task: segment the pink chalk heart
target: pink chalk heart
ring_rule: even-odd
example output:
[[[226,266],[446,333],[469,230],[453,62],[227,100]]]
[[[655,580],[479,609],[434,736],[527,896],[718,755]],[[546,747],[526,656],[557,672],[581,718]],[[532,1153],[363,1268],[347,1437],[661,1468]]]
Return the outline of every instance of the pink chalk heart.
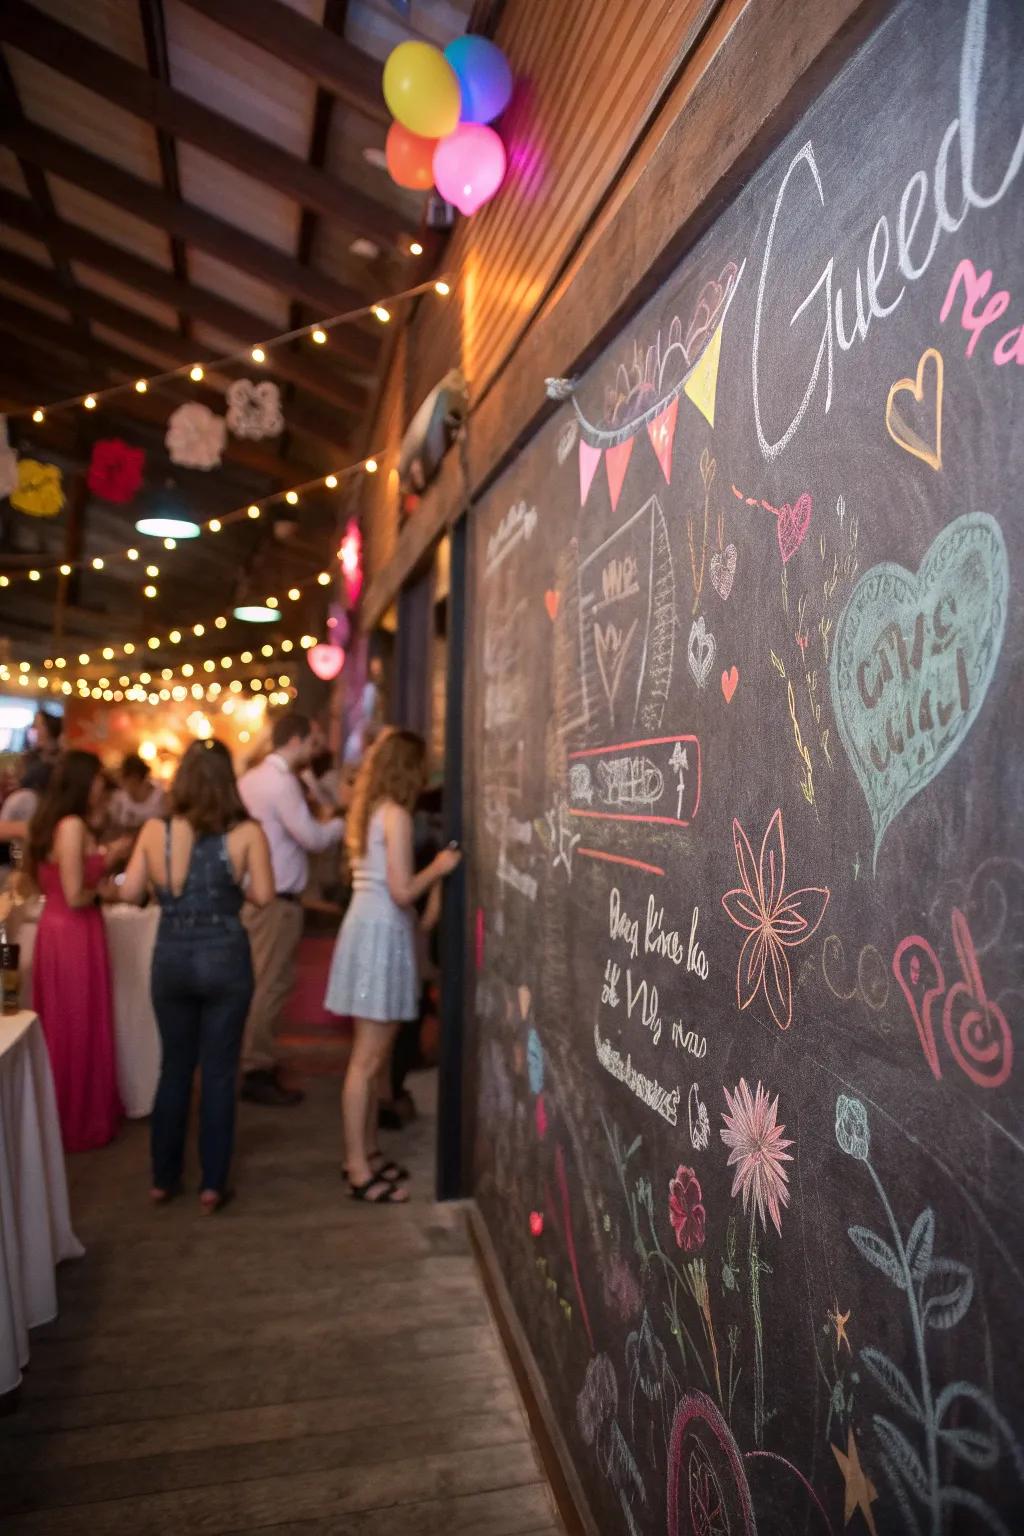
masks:
[[[738,668],[734,665],[727,671],[723,671],[721,677],[721,685],[723,694],[727,703],[731,701],[739,681]]]
[[[713,586],[723,600],[727,600],[733,585],[737,562],[737,550],[735,544],[730,543],[721,551],[712,552],[710,566],[710,573]]]
[[[544,1222],[543,1213],[536,1211],[531,1211],[529,1218],[529,1224],[531,1233],[535,1238],[539,1238],[543,1232]]]
[[[794,505],[784,504],[779,512],[777,524],[777,537],[783,564],[787,563],[800,547],[809,529],[813,507],[811,493],[804,492]]]

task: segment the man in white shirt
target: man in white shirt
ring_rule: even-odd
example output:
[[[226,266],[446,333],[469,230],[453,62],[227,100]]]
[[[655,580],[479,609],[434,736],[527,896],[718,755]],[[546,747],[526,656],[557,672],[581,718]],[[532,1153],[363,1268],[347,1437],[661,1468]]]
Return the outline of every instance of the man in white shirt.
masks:
[[[110,820],[119,832],[136,832],[151,818],[160,818],[165,814],[166,799],[161,787],[152,780],[148,765],[136,754],[129,754],[122,762],[120,774],[120,786],[112,795],[109,814]]]
[[[268,839],[277,895],[272,903],[262,909],[246,908],[244,916],[251,940],[256,987],[245,1029],[242,1053],[243,1078],[242,1098],[275,1106],[301,1103],[302,1093],[282,1085],[273,1040],[294,981],[295,959],[303,928],[302,895],[308,879],[308,855],[340,843],[345,825],[341,816],[318,822],[309,810],[297,775],[324,746],[320,728],[302,715],[291,713],[276,720],[272,732],[273,752],[239,779],[239,792],[249,814],[262,825]]]

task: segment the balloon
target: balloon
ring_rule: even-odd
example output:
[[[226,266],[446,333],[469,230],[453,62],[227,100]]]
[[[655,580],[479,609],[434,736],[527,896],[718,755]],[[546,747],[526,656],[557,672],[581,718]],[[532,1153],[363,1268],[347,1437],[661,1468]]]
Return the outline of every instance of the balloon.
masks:
[[[409,131],[422,137],[437,139],[451,133],[458,124],[461,102],[458,79],[441,51],[428,43],[407,40],[396,47],[386,61],[383,74],[383,90],[386,102],[394,118]]]
[[[401,187],[417,191],[430,191],[433,187],[432,161],[437,140],[412,133],[396,120],[390,126],[386,141],[387,168],[394,182]]]
[[[345,659],[345,651],[338,646],[327,643],[321,643],[311,648],[307,653],[307,660],[314,674],[323,681],[333,680],[341,672]]]
[[[507,105],[513,89],[512,73],[504,54],[493,42],[475,35],[464,35],[457,38],[445,48],[444,55],[457,76],[462,98],[461,117],[462,122],[489,123],[501,113]]]
[[[473,214],[496,193],[504,177],[506,168],[505,150],[501,139],[492,128],[476,123],[462,123],[438,144],[433,161],[434,182],[440,195],[466,215]]]

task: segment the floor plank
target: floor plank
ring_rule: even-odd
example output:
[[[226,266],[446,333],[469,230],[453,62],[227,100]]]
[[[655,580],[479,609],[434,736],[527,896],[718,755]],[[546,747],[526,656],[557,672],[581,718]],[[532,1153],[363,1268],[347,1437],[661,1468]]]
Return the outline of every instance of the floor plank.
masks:
[[[0,1523],[6,1536],[168,1536],[266,1531],[283,1536],[558,1536],[561,1532],[517,1392],[486,1304],[459,1207],[429,1201],[434,1130],[429,1079],[413,1080],[427,1113],[388,1147],[412,1167],[414,1198],[405,1209],[369,1210],[348,1199],[339,1174],[337,1081],[310,1078],[306,1104],[290,1111],[241,1106],[236,1202],[212,1220],[201,1218],[193,1196],[156,1212],[146,1205],[146,1127],[130,1124],[111,1148],[70,1160],[72,1210],[87,1256],[60,1271],[60,1317],[33,1335],[31,1363],[14,1413],[0,1424]]]

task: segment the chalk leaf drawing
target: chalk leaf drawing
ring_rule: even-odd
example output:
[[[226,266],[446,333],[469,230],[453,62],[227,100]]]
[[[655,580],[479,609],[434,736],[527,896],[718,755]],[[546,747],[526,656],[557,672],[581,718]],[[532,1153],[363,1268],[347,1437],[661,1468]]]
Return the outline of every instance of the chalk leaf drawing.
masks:
[[[688,644],[688,661],[691,673],[698,687],[705,688],[712,668],[717,648],[714,636],[707,628],[704,614],[692,622]]]
[[[765,832],[756,865],[749,840],[738,820],[733,820],[733,839],[741,885],[723,894],[721,902],[732,922],[747,932],[737,965],[737,1007],[745,1010],[762,990],[777,1027],[788,1030],[792,1021],[792,983],[788,950],[806,943],[819,928],[831,894],[827,888],[808,887],[786,893],[786,847],[781,808],[776,810]]]
[[[917,366],[915,378],[901,378],[892,384],[886,401],[885,422],[888,433],[895,443],[909,453],[921,459],[937,471],[941,470],[942,419],[944,368],[942,354],[935,348],[928,348],[922,353]]]
[[[723,670],[721,677],[721,685],[723,694],[727,703],[731,702],[739,681],[739,672],[735,664],[728,670]]]
[[[710,573],[712,584],[723,601],[727,600],[733,587],[737,563],[737,549],[735,543],[730,543],[722,550],[712,552],[710,564]]]
[[[784,566],[788,562],[801,546],[809,530],[813,508],[813,501],[810,492],[803,492],[794,504],[785,504],[777,510],[777,539],[780,553]]]
[[[934,1255],[935,1217],[930,1207],[921,1211],[905,1237],[871,1157],[871,1136],[866,1108],[858,1099],[840,1093],[836,1101],[835,1134],[841,1151],[865,1165],[886,1217],[887,1239],[859,1225],[847,1230],[856,1250],[905,1296],[919,1380],[915,1385],[882,1351],[870,1346],[859,1351],[863,1365],[893,1407],[901,1412],[906,1428],[878,1412],[872,1418],[882,1467],[907,1531],[919,1536],[938,1536],[955,1525],[946,1515],[956,1507],[973,1513],[987,1529],[1009,1536],[1009,1528],[976,1489],[959,1488],[955,1480],[957,1459],[976,1469],[992,1470],[1006,1450],[1020,1482],[1024,1485],[1024,1454],[1010,1425],[988,1394],[968,1381],[955,1381],[936,1391],[928,1358],[928,1330],[949,1331],[968,1314],[975,1291],[971,1268],[958,1260]],[[833,1452],[842,1467],[843,1454],[833,1445]]]
[[[956,752],[980,711],[998,660],[1006,622],[1008,579],[1007,553],[1000,526],[986,513],[967,513],[947,525],[930,546],[916,576],[897,564],[883,563],[865,573],[855,587],[838,623],[831,661],[831,694],[841,737],[868,804],[874,831],[874,869],[885,831],[906,803],[929,784]]]
[[[973,1083],[984,1088],[1000,1087],[1008,1078],[1013,1064],[1013,1036],[1004,1011],[987,997],[974,940],[964,912],[954,906],[951,916],[952,937],[960,969],[960,979],[947,989],[943,966],[931,943],[919,935],[910,935],[899,942],[891,965],[911,1012],[925,1057],[936,1080],[942,1077],[933,1012],[942,1000],[942,1022],[947,1045],[958,1066]]]

